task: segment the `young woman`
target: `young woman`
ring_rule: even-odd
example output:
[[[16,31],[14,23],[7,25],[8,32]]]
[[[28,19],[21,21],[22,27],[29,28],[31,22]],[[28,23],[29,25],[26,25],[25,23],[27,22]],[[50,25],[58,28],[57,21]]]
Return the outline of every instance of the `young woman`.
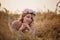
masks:
[[[34,34],[35,32],[33,27],[32,26],[33,20],[34,22],[33,18],[35,15],[34,11],[30,9],[25,9],[23,12],[21,17],[18,21],[14,21],[12,24],[12,28],[15,30],[20,31],[24,33],[29,33],[27,32],[32,33]]]

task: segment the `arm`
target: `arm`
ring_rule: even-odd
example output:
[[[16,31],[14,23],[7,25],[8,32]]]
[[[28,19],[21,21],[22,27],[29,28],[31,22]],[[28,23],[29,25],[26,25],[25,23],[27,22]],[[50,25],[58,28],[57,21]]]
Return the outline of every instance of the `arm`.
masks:
[[[20,25],[18,21],[14,21],[13,23],[12,21],[11,27],[12,25],[12,29],[17,30],[19,29]]]
[[[31,30],[31,29],[28,24],[24,23],[23,23],[21,27],[20,26],[19,31],[24,31],[22,30],[27,31],[29,30],[30,32]],[[27,27],[27,30],[26,29]]]
[[[25,27],[29,30],[30,34],[32,31],[31,27],[27,24],[25,24]]]
[[[19,29],[19,31],[23,31],[23,30],[25,27],[23,24]]]
[[[31,27],[30,28],[28,24],[26,27],[28,28],[30,33],[35,34],[35,31],[33,26]]]

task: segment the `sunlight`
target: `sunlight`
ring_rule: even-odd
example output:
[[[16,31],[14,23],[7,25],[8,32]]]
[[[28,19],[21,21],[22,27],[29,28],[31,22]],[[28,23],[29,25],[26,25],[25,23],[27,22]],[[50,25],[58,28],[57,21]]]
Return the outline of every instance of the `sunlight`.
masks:
[[[15,0],[6,0],[5,3],[5,7],[10,10],[12,11],[16,11],[17,9],[21,11],[27,8],[34,10],[38,10],[36,9],[39,8],[43,10],[44,10],[44,3],[43,2],[45,1],[37,0],[39,1],[35,0],[17,0],[19,1]]]
[[[2,4],[2,6],[6,8],[11,11],[12,11],[20,10],[21,11],[27,8],[31,9],[36,11],[37,10],[39,9],[45,11],[48,9],[53,10],[55,10],[55,5],[56,7],[57,0],[0,0]],[[53,4],[53,2],[54,2],[54,3]]]
[[[34,1],[30,0],[17,0],[19,1],[15,0],[7,0],[6,2],[6,6],[5,7],[10,10],[15,11],[17,9],[19,9],[21,11],[26,8],[29,8],[35,10],[36,8],[36,4],[37,6],[36,1],[32,0]]]

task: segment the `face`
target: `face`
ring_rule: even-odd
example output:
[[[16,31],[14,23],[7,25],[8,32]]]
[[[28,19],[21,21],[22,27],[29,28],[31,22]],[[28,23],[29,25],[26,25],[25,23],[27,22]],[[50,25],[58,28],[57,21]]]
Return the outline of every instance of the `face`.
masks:
[[[27,14],[24,18],[23,21],[24,23],[31,24],[32,22],[32,15],[31,14]]]

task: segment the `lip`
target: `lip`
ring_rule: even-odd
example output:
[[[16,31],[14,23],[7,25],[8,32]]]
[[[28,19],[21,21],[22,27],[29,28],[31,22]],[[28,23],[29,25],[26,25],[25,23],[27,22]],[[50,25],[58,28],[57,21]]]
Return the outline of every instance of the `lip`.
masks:
[[[31,22],[27,20],[27,23],[30,24]]]

